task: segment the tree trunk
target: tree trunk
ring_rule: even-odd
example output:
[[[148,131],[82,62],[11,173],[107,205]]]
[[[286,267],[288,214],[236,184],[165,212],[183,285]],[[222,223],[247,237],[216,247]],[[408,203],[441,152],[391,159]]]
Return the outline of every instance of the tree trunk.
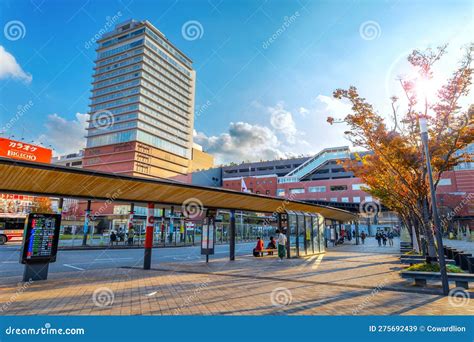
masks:
[[[427,256],[426,260],[428,264],[429,262],[430,264],[431,258],[436,258],[437,254],[436,248],[434,240],[433,229],[432,231],[431,226],[429,218],[430,217],[428,209],[428,203],[426,198],[423,198],[422,202],[423,210],[423,229],[427,244]]]

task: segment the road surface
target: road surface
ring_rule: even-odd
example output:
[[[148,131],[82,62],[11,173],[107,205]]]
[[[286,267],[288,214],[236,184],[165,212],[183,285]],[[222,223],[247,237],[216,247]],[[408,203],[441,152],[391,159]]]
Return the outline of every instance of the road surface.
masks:
[[[143,266],[143,249],[106,249],[102,250],[75,250],[65,251],[59,250],[56,262],[50,264],[49,273],[79,271],[98,269],[107,269],[115,267],[128,266]],[[200,246],[192,247],[176,247],[154,248],[152,254],[152,267],[157,266],[161,262],[183,262],[187,263],[202,262],[205,260],[205,256],[200,256]],[[0,247],[0,278],[13,277],[22,276],[24,267],[23,265],[19,263],[20,249],[20,245],[5,245]],[[250,255],[255,244],[253,243],[246,243],[236,244],[236,256]],[[229,253],[229,245],[215,245],[215,255],[210,257],[210,259],[228,257]]]

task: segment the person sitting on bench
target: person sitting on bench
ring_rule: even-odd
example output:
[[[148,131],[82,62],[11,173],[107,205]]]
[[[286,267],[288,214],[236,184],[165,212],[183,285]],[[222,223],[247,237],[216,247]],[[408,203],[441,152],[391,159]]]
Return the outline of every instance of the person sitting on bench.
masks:
[[[263,252],[264,246],[263,240],[259,237],[257,237],[257,244],[253,251],[253,255],[256,257],[263,256]]]
[[[273,236],[270,236],[270,240],[267,246],[267,249],[277,249],[276,244],[276,242]],[[268,255],[273,255],[273,251],[268,251]]]

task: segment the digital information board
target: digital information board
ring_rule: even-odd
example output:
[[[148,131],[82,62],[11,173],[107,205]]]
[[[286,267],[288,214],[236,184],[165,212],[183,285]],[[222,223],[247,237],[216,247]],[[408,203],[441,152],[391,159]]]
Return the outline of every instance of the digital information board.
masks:
[[[25,222],[25,226],[21,258],[20,262],[24,264],[45,263],[56,262],[56,257],[60,230],[61,216],[60,214],[50,214],[30,213]]]

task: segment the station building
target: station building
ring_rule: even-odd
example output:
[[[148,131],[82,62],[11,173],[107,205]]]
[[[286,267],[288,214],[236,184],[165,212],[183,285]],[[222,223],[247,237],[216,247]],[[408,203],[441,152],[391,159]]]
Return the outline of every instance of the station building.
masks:
[[[368,229],[370,225],[375,226],[367,233],[373,233],[377,227],[395,227],[400,224],[397,216],[380,206],[380,212],[376,218],[372,218],[372,222],[368,222],[363,212],[364,203],[377,202],[372,196],[362,190],[364,185],[361,179],[355,176],[352,171],[344,169],[342,162],[348,159],[356,159],[355,153],[347,147],[334,147],[322,150],[313,156],[266,161],[253,162],[229,165],[192,173],[185,181],[195,184],[221,187],[238,191],[245,191],[253,193],[305,201],[333,206],[348,210],[358,210],[362,214],[361,223],[361,230]],[[455,229],[469,229],[474,230],[474,162],[466,162],[460,164],[452,170],[445,172],[438,185],[437,194],[440,211],[446,215],[450,212],[454,214],[451,220]],[[465,150],[458,153],[465,153],[474,154],[474,143]]]

